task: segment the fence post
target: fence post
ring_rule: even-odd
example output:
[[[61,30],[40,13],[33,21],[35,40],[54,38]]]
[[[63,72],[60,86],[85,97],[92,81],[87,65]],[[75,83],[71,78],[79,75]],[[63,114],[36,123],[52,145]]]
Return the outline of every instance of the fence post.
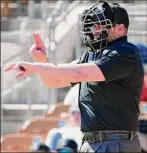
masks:
[[[29,0],[28,5],[28,16],[29,18],[33,18],[34,16],[34,0]]]

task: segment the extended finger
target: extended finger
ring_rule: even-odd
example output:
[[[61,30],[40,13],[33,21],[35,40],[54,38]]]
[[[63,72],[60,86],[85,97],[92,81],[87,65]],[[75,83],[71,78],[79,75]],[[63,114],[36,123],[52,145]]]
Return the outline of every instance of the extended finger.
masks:
[[[39,41],[38,36],[37,34],[33,34],[33,38],[34,44],[38,47],[36,48],[41,49],[41,46]]]
[[[21,73],[17,75],[16,78],[16,79],[20,79],[25,77],[24,74],[25,73]]]
[[[34,33],[32,36],[34,44],[37,46],[38,44],[37,35]]]
[[[12,64],[5,69],[3,70],[6,72],[13,70],[16,64]]]
[[[25,68],[20,68],[23,66],[14,66],[13,70],[17,71],[18,72],[22,72],[20,73],[27,71],[25,70],[21,70]]]
[[[38,45],[38,47],[43,48],[45,47],[43,42],[39,34],[36,34],[37,39],[39,47]]]

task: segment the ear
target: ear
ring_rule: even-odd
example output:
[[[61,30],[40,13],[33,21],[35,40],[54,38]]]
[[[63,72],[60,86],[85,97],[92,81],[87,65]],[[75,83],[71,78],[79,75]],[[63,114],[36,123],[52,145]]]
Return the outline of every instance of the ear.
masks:
[[[119,24],[118,28],[118,32],[122,32],[121,33],[127,30],[124,29],[126,29],[124,25],[125,24]]]

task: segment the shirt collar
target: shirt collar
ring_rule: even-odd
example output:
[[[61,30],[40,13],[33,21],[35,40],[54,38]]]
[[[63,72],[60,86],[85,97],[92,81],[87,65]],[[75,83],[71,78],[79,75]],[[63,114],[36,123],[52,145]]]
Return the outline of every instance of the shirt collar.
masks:
[[[109,42],[107,47],[112,45],[118,42],[127,41],[127,35],[121,37],[117,39],[116,39],[111,42]],[[101,52],[98,50],[95,52],[94,51],[89,48],[91,47],[87,47],[88,52],[92,52],[96,53]]]
[[[108,42],[108,46],[114,44],[118,42],[127,41],[127,36],[125,36],[127,35],[123,36],[109,43]]]

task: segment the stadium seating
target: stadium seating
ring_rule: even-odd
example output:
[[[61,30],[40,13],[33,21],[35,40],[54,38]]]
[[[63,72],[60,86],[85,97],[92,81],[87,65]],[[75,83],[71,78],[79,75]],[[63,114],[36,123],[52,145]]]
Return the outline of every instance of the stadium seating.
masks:
[[[51,119],[52,118],[48,119],[40,118],[39,119],[35,119],[27,123],[27,125],[22,127],[23,128],[20,128],[19,132],[22,134],[24,134],[36,136],[41,136],[43,141],[44,140],[45,140],[47,133],[53,128],[57,127],[58,123],[58,119],[53,119],[55,118]]]
[[[38,135],[42,136],[43,140],[45,139],[46,135],[51,129],[56,127],[58,126],[58,122],[60,117],[60,113],[63,112],[68,112],[69,108],[69,105],[65,105],[62,103],[57,103],[54,107],[53,111],[51,110],[50,109],[48,114],[47,112],[46,115],[36,119],[28,120],[24,123],[18,132],[21,133],[31,135],[29,134],[34,135]]]
[[[33,136],[29,135],[19,134],[11,134],[4,136],[1,141],[1,152],[28,152],[31,148],[32,140]]]
[[[45,112],[45,117],[56,116],[56,117],[60,117],[60,113],[64,112],[68,112],[70,105],[66,105],[61,102],[57,103],[52,107],[54,108],[50,110],[49,108],[49,110],[46,114]]]
[[[62,112],[68,112],[69,108],[70,105],[65,105],[61,102],[56,104],[55,104],[53,108],[48,111],[45,115],[39,118],[28,120],[22,125],[16,134],[10,134],[3,137],[1,143],[1,151],[6,152],[25,152],[29,151],[32,143],[32,138],[36,136],[41,136],[42,140],[44,141],[48,132],[53,128],[57,127],[61,111]]]

